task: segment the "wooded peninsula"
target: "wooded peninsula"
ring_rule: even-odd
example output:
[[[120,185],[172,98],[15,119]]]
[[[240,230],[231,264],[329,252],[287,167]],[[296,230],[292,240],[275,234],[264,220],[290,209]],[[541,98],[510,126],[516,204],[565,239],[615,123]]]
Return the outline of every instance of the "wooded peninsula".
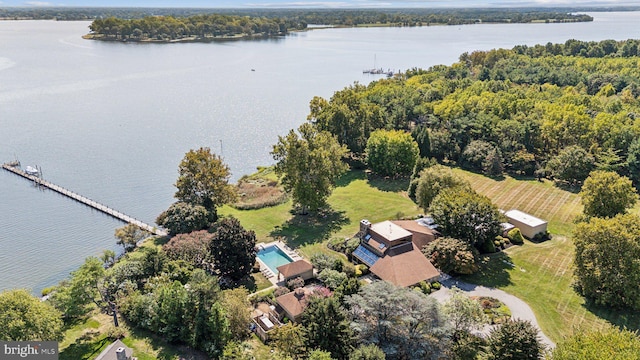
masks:
[[[335,27],[382,26],[417,26],[479,24],[486,23],[581,22],[594,20],[590,15],[543,10],[528,9],[508,10],[485,9],[463,10],[435,10],[431,9],[409,10],[351,10],[336,11],[309,10],[235,11],[222,11],[218,13],[200,13],[186,16],[172,15],[162,16],[154,15],[138,17],[139,13],[127,14],[131,17],[114,16],[96,18],[90,26],[91,32],[84,38],[112,41],[140,41],[163,42],[188,41],[210,41],[224,39],[281,36],[293,31],[306,30],[309,23]]]

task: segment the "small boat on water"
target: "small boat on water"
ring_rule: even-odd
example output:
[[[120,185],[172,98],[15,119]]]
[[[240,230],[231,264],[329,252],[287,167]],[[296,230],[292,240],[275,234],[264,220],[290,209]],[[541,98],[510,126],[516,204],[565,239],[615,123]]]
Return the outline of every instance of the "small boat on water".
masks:
[[[35,176],[39,176],[40,172],[36,167],[28,166],[26,166],[25,169],[25,173],[27,173],[29,175]]]

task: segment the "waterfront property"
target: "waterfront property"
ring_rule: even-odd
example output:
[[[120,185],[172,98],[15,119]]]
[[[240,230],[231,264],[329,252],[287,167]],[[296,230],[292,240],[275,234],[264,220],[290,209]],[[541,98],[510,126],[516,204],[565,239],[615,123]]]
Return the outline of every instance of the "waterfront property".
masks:
[[[409,287],[424,281],[431,282],[439,280],[441,274],[423,254],[418,246],[414,241],[414,236],[420,244],[425,240],[423,230],[411,232],[391,221],[384,221],[380,223],[372,224],[367,220],[361,220],[360,228],[361,243],[353,253],[354,257],[369,267],[372,274],[381,279],[392,283],[397,286]],[[437,234],[431,233],[434,239]]]

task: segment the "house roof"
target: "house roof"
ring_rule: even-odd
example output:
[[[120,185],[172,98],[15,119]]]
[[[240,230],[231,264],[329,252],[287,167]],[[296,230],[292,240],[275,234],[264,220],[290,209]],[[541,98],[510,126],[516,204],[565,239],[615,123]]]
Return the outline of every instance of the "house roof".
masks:
[[[413,234],[412,239],[415,244],[421,249],[428,244],[436,239],[439,234],[437,231],[430,228],[422,224],[417,221],[411,220],[397,220],[392,222]]]
[[[523,212],[518,210],[513,210],[509,210],[503,214],[508,218],[520,222],[524,224],[532,227],[536,227],[548,223],[543,220]]]
[[[120,348],[124,348],[127,356],[127,359],[131,358],[133,351],[129,348],[120,340],[116,340],[105,348],[94,360],[117,360],[116,351]]]
[[[293,320],[301,314],[302,314],[308,305],[309,297],[312,293],[311,290],[304,288],[298,288],[293,291],[286,294],[280,296],[276,298],[276,301],[288,314],[294,318]]]
[[[429,281],[441,275],[438,271],[424,255],[420,251],[416,245],[412,243],[413,250],[392,255],[388,255],[378,260],[370,269],[371,272],[381,279],[392,283],[396,285],[405,287],[413,285],[423,281]]]
[[[288,264],[277,267],[277,271],[281,274],[286,278],[294,277],[309,271],[309,270],[313,270],[313,265],[305,260],[301,259]]]
[[[434,235],[435,231],[421,224],[414,220],[394,220],[393,223],[399,226],[408,231],[413,232],[430,235]]]
[[[390,221],[387,220],[382,222],[371,225],[370,230],[381,236],[385,239],[390,242],[396,241],[404,238],[412,236],[412,233],[406,230]]]

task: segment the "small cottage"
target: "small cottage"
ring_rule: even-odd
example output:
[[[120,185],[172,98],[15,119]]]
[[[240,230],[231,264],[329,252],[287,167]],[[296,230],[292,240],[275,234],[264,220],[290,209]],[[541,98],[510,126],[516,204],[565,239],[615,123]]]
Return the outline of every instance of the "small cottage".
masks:
[[[543,220],[518,210],[508,210],[504,214],[507,218],[509,223],[520,229],[522,235],[529,239],[533,239],[537,234],[541,233],[545,233],[547,230],[547,222]]]

